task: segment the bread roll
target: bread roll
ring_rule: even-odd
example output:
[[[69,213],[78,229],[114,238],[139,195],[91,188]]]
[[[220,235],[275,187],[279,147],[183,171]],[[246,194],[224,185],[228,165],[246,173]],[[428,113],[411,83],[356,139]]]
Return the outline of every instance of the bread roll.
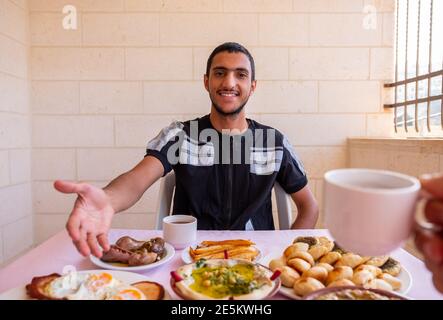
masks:
[[[373,257],[364,263],[368,265],[373,265],[377,267],[381,267],[382,265],[386,263],[386,262],[389,258],[389,256],[376,256],[378,257]]]
[[[324,268],[320,266],[315,266],[306,271],[302,274],[302,277],[309,277],[314,278],[323,283],[326,281],[328,275],[328,271]]]
[[[394,290],[398,290],[400,289],[402,284],[400,280],[391,275],[387,273],[384,273],[380,275],[379,278],[384,280],[390,284]]]
[[[304,260],[310,264],[312,266],[316,265],[315,264],[313,257],[307,252],[305,251],[295,251],[287,257],[287,260],[290,260],[294,258],[299,258]]]
[[[298,237],[292,242],[295,243],[304,243],[308,244],[308,248],[319,243],[319,242],[318,238],[310,236],[305,236],[307,237],[301,236],[299,237]]]
[[[275,271],[277,269],[281,269],[285,266],[287,266],[285,257],[279,257],[281,258],[274,259],[269,262],[269,268],[273,271]]]
[[[287,259],[296,252],[303,251],[305,251],[305,253],[308,249],[308,245],[305,243],[297,243],[287,247],[284,251],[284,255],[286,258]]]
[[[305,296],[310,293],[317,290],[324,288],[324,286],[321,282],[314,278],[308,277],[306,278],[301,278],[297,279],[294,283],[293,289],[295,294],[299,296]]]
[[[398,275],[401,271],[401,267],[400,263],[396,260],[390,257],[389,257],[387,261],[381,266],[381,270],[385,273],[388,273],[393,276],[398,276]]]
[[[328,248],[327,247],[320,244],[318,245],[312,246],[308,251],[308,253],[310,253],[314,259],[315,260],[317,260],[329,252]]]
[[[342,279],[346,279],[351,280],[353,276],[353,271],[351,267],[347,266],[340,266],[335,268],[330,272],[329,272],[326,283],[329,284],[335,281]]]
[[[339,252],[328,252],[327,254],[320,258],[319,262],[322,263],[326,263],[330,265],[334,265],[342,256]]]
[[[367,282],[364,286],[366,288],[374,289],[378,289],[392,291],[393,289],[393,287],[386,281],[382,279],[376,278],[374,278]]]
[[[331,252],[334,247],[334,242],[329,239],[328,238],[323,236],[318,238],[320,244],[324,246]]]
[[[362,286],[371,280],[375,278],[374,274],[369,271],[365,270],[361,270],[363,271],[356,272],[353,274],[352,281],[353,282],[357,285]]]
[[[282,285],[289,288],[292,288],[296,279],[300,278],[300,276],[298,272],[292,268],[287,266],[285,266],[280,269],[281,271],[281,273],[280,277]]]
[[[297,271],[302,274],[305,271],[310,269],[311,268],[311,264],[304,260],[299,258],[294,258],[287,261],[287,265],[293,268]]]
[[[329,272],[333,270],[335,268],[331,265],[326,263],[317,263],[316,266],[322,267],[326,269]]]
[[[352,286],[356,285],[350,280],[348,279],[339,279],[341,280],[337,280],[330,283],[327,287],[335,287],[348,286]]]
[[[358,266],[363,263],[363,258],[360,256],[356,254],[352,253],[345,253],[347,254],[343,254],[341,258],[337,261],[335,265],[336,267],[343,266],[348,266],[352,268],[354,268]]]
[[[355,268],[354,272],[356,272],[363,271],[363,270],[371,272],[375,277],[377,277],[382,274],[382,270],[378,267],[371,265],[362,264],[356,268]]]
[[[308,251],[309,247],[309,244],[302,242],[296,242],[291,245],[295,247],[297,251]]]

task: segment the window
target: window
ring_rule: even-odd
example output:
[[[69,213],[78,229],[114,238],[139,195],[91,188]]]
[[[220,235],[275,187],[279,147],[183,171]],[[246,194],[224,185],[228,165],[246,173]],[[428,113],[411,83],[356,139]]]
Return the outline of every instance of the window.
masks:
[[[394,83],[384,85],[392,90],[394,104],[385,104],[384,108],[394,108],[394,120],[395,132],[411,135],[434,135],[443,136],[443,105],[442,101],[443,79],[443,0],[396,0],[395,40],[395,68]]]

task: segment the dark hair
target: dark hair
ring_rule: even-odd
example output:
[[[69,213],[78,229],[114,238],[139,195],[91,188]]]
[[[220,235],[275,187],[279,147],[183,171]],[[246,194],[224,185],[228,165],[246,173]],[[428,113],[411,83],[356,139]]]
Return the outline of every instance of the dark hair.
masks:
[[[237,53],[239,52],[244,54],[248,57],[251,67],[251,77],[253,82],[255,79],[255,65],[254,60],[252,56],[248,50],[245,47],[238,43],[234,42],[227,42],[220,45],[213,50],[208,59],[206,69],[206,76],[210,77],[209,76],[210,70],[214,56],[221,52]]]

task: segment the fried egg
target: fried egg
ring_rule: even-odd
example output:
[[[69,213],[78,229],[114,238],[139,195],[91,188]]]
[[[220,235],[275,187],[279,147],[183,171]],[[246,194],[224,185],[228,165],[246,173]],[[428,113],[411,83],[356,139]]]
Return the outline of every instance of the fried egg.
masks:
[[[52,298],[61,299],[65,298],[69,295],[75,293],[83,282],[88,278],[88,274],[82,274],[74,272],[71,272],[66,275],[59,277],[55,279],[48,284],[45,289],[46,294]]]
[[[53,298],[73,300],[102,300],[109,296],[109,292],[115,291],[124,284],[120,280],[116,279],[110,274],[105,272],[94,274],[85,274],[73,272],[63,276],[62,276],[52,281],[47,285],[46,290],[47,294]]]
[[[146,298],[142,291],[141,291],[135,287],[129,286],[124,286],[120,287],[115,289],[117,290],[110,291],[108,295],[107,300],[146,300]]]

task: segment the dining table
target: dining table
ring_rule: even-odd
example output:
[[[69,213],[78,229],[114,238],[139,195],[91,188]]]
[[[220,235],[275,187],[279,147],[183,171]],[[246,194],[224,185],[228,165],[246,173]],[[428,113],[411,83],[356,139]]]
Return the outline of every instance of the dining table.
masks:
[[[31,281],[33,277],[57,273],[62,274],[68,270],[95,270],[99,269],[90,259],[79,254],[65,230],[59,232],[50,238],[21,256],[9,264],[0,269],[0,297],[7,300],[8,292],[22,288]],[[303,229],[298,230],[246,231],[220,231],[198,230],[196,243],[207,240],[248,239],[255,243],[256,247],[260,250],[262,259],[273,255],[280,254],[299,236],[325,236],[332,239],[327,229]],[[393,251],[390,255],[401,263],[402,267],[407,270],[410,277],[410,288],[405,295],[409,298],[420,300],[443,300],[443,295],[434,288],[432,281],[432,275],[427,269],[423,262],[405,250],[401,248]],[[176,249],[173,257],[167,262],[157,267],[139,271],[137,273],[161,284],[169,294],[171,299],[179,299],[172,289],[170,283],[171,271],[176,270],[185,263],[182,256],[183,250]],[[113,243],[123,236],[129,236],[135,239],[150,239],[156,237],[162,237],[162,230],[111,229],[109,233],[109,242]],[[279,292],[269,299],[291,299]]]

